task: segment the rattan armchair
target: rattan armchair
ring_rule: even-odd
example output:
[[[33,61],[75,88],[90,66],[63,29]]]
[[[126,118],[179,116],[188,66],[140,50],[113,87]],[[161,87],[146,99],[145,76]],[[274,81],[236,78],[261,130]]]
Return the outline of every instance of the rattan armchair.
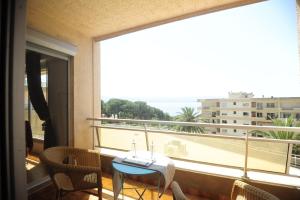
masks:
[[[49,174],[57,189],[56,199],[61,199],[65,193],[70,192],[90,189],[94,188],[98,189],[98,194],[99,199],[102,199],[102,182],[101,180],[102,176],[101,169],[100,154],[94,151],[76,148],[68,147],[54,147],[46,149],[40,156],[40,159],[47,169]]]
[[[271,194],[263,190],[248,184],[239,180],[236,180],[233,185],[231,195],[231,200],[279,200],[278,198]]]
[[[271,194],[265,191],[253,186],[241,181],[237,180],[236,180],[233,185],[231,195],[231,200],[279,200],[278,198]],[[171,189],[173,194],[173,199],[176,200],[188,200],[188,199],[183,193],[177,182],[173,181],[171,185]]]

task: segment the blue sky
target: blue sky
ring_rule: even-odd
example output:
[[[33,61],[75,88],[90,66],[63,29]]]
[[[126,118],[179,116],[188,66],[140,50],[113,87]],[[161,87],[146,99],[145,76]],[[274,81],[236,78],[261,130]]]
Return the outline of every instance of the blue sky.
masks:
[[[107,40],[101,42],[101,97],[111,97],[133,99],[168,98],[192,98],[215,97],[226,97],[229,91],[238,91],[253,92],[256,97],[267,96],[300,96],[300,74],[296,25],[295,0],[272,0],[200,16],[148,29]]]

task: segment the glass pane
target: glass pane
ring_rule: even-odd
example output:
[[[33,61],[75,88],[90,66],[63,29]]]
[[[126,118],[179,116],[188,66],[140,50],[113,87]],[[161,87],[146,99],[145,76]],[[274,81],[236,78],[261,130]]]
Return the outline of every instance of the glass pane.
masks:
[[[149,131],[149,141],[154,143],[155,152],[159,152],[171,157],[176,158],[194,161],[209,163],[214,164],[231,166],[238,167],[242,167],[244,162],[244,156],[245,148],[244,141],[238,140],[218,138],[211,138],[198,136],[180,135],[173,134],[151,133]]]
[[[24,119],[30,121],[33,137],[43,139],[44,135],[44,131],[42,129],[42,123],[43,123],[39,118],[30,101],[28,90],[27,80],[27,76],[25,74],[24,89],[25,90],[24,97],[24,109],[25,107],[24,115]],[[47,68],[44,61],[41,64],[41,82],[43,93],[47,102],[48,99],[48,75]]]
[[[147,150],[145,135],[144,131],[140,131],[124,130],[115,129],[101,128],[100,136],[101,146],[102,147],[106,147],[123,150],[131,150],[132,148],[132,143],[134,139],[136,143],[136,150]]]
[[[31,105],[30,114],[30,120],[32,131],[33,137],[42,138],[44,137],[44,133],[42,129],[42,123],[43,123],[39,118],[32,105],[33,104],[29,104]]]
[[[251,169],[263,170],[268,171],[285,173],[287,160],[288,148],[288,144],[277,143],[267,142],[253,141],[249,141],[249,148],[248,153],[249,151],[248,164],[248,168]]]

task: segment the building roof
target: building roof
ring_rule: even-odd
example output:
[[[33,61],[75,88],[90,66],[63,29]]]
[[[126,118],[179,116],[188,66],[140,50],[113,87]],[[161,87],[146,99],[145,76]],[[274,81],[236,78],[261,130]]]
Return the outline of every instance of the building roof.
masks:
[[[199,102],[208,101],[268,101],[273,100],[271,101],[278,100],[283,100],[287,101],[289,100],[293,101],[296,100],[300,101],[300,97],[264,97],[260,98],[220,98],[204,99],[200,99],[196,100]]]

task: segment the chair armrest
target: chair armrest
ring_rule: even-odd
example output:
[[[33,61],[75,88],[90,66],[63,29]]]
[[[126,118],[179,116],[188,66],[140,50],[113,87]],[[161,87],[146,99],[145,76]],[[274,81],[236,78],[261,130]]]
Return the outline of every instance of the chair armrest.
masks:
[[[188,200],[188,199],[184,194],[181,189],[179,185],[176,181],[173,181],[171,185],[171,189],[173,194],[173,199],[176,200]]]

